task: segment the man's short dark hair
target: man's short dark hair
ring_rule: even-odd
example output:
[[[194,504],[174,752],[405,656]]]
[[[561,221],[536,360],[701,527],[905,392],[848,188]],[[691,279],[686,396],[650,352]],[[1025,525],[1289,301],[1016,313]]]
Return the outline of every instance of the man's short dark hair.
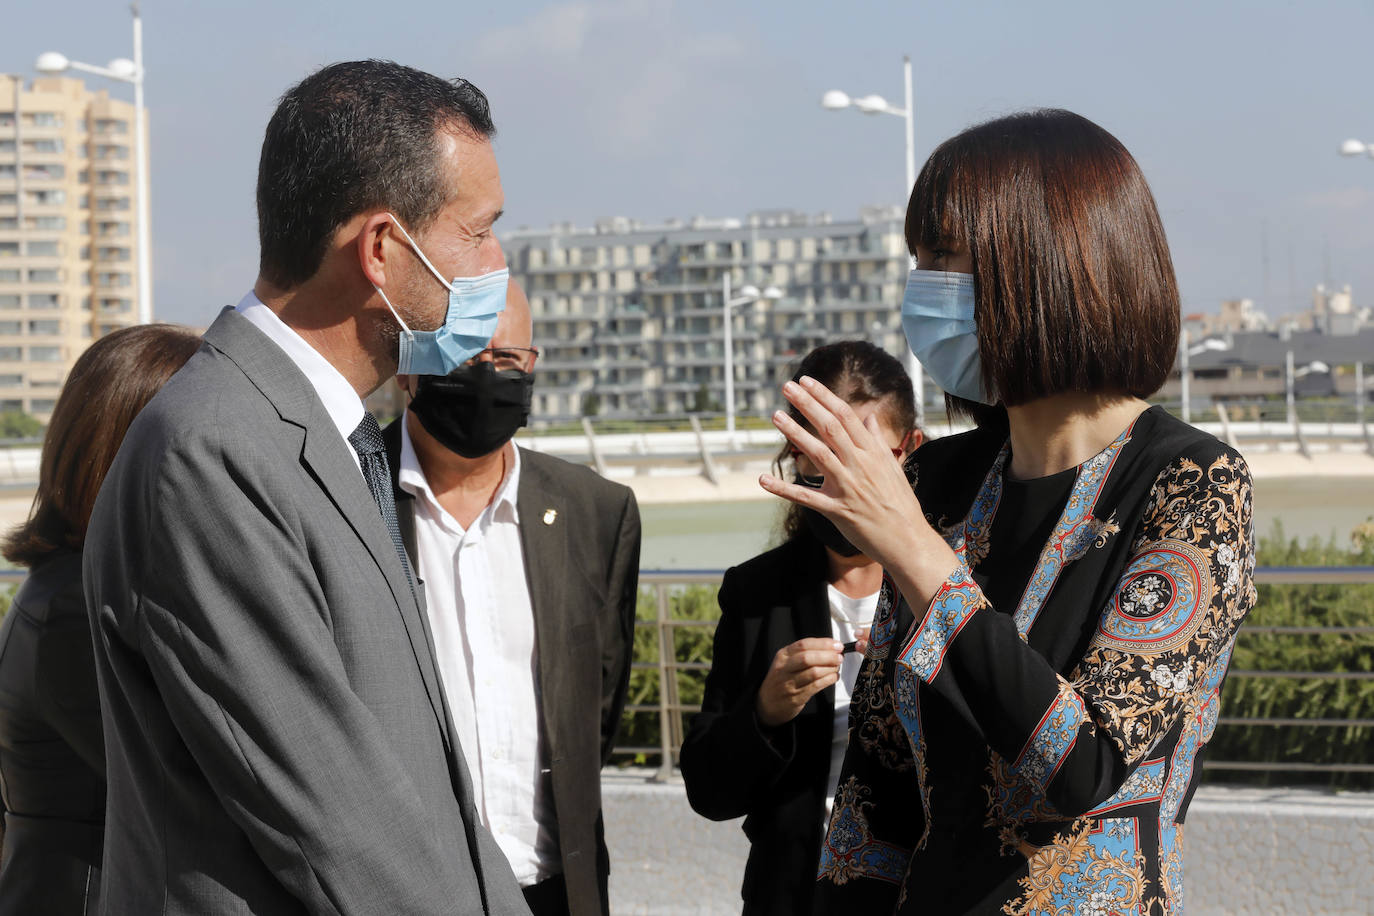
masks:
[[[1173,363],[1178,341],[1180,304],[1174,270],[1154,200],[1136,161],[1115,137],[1091,121],[1065,110],[1039,110],[1012,115],[975,126],[940,144],[923,168],[910,198],[905,229],[908,246],[935,249],[951,239],[969,246],[975,280],[975,314],[985,388],[1009,407],[1058,393],[1119,391],[1146,398],[1162,385]]]
[[[332,64],[305,78],[283,96],[267,127],[260,159],[257,189],[261,276],[279,288],[290,289],[309,279],[318,270],[334,230],[359,213],[376,207],[391,210],[413,232],[423,231],[443,207],[454,189],[445,187],[439,161],[441,130],[458,131],[485,138],[495,133],[486,95],[464,79],[450,81],[389,61],[369,60]]]

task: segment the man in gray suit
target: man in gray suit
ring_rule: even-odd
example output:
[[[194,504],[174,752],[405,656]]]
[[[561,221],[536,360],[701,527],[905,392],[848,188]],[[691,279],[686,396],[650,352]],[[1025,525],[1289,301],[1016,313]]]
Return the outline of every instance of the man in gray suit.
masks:
[[[486,99],[478,89],[386,62],[333,64],[286,93],[268,125],[259,170],[260,274],[252,292],[214,321],[200,350],[134,422],[102,489],[87,536],[84,571],[102,697],[109,784],[102,907],[109,914],[300,913],[528,913],[510,868],[474,812],[471,787],[437,673],[422,595],[401,547],[380,431],[360,400],[398,370],[443,374],[487,344],[505,295],[504,257],[491,231],[503,204]]]

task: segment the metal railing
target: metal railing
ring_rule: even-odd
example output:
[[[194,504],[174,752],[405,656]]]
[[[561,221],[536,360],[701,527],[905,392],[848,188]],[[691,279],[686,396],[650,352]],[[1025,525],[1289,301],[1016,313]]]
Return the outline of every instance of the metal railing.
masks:
[[[695,570],[687,571],[641,570],[640,589],[653,592],[654,618],[636,620],[636,627],[655,629],[658,660],[636,660],[631,667],[638,670],[656,670],[659,688],[657,702],[628,705],[626,711],[635,714],[658,714],[660,736],[657,746],[616,745],[616,753],[655,756],[659,759],[658,778],[665,779],[673,774],[684,735],[684,715],[699,712],[701,706],[680,702],[678,672],[709,670],[709,662],[677,660],[675,633],[684,628],[714,629],[718,620],[673,619],[671,612],[673,592],[694,585],[719,585],[724,571]],[[1374,584],[1374,566],[1345,566],[1341,567],[1260,567],[1255,570],[1255,585],[1339,585]],[[1374,762],[1325,764],[1276,761],[1203,760],[1203,767],[1209,770],[1344,773],[1374,773]],[[1217,724],[1229,726],[1352,728],[1374,727],[1374,718],[1220,717]],[[1240,638],[1259,635],[1340,637],[1374,635],[1374,626],[1261,626],[1246,624],[1240,631]],[[1374,671],[1327,671],[1231,669],[1227,678],[1264,678],[1296,680],[1374,681]]]
[[[658,717],[658,745],[616,744],[615,754],[656,756],[659,760],[658,775],[661,780],[673,775],[684,736],[684,715],[699,712],[701,706],[681,702],[677,673],[709,670],[709,661],[678,661],[676,633],[689,628],[714,630],[718,619],[679,619],[672,616],[673,595],[691,586],[720,586],[723,570],[641,570],[639,580],[640,588],[653,594],[654,618],[636,620],[636,629],[654,629],[657,660],[635,659],[631,669],[656,671],[658,687],[656,703],[627,704],[625,711],[634,715],[653,714]],[[1374,566],[1346,566],[1342,567],[1259,567],[1255,572],[1256,585],[1339,585],[1374,584]],[[1325,764],[1285,761],[1235,761],[1203,759],[1204,770],[1330,773],[1374,773],[1374,762]],[[1352,728],[1374,728],[1374,718],[1326,717],[1222,717],[1218,719],[1218,726]],[[1303,680],[1374,681],[1374,671],[1339,671],[1232,669],[1227,679],[1244,678]],[[1374,635],[1374,626],[1262,626],[1246,624],[1240,631],[1240,638],[1258,635],[1339,637]],[[0,570],[0,586],[18,584],[25,578],[25,570]]]

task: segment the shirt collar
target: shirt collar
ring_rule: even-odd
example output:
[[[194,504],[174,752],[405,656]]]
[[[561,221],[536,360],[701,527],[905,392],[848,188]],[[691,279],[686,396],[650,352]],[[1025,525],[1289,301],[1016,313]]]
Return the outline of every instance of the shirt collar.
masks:
[[[462,530],[438,501],[428,482],[413,445],[408,426],[409,411],[404,411],[400,420],[401,430],[401,444],[398,475],[398,482],[401,488],[415,497],[424,501],[457,530]],[[512,456],[503,479],[493,498],[474,523],[480,525],[487,521],[506,521],[518,525],[517,500],[521,467],[520,449],[512,441],[507,444]]]
[[[363,418],[365,408],[356,391],[343,375],[321,354],[250,291],[236,306],[237,311],[252,323],[275,343],[306,377],[316,392],[331,419],[346,442]]]

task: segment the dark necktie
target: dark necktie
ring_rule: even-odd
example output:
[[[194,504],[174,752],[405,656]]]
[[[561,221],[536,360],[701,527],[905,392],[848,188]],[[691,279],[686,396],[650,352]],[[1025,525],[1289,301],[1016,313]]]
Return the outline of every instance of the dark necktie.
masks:
[[[362,474],[378,506],[411,588],[414,594],[414,580],[398,524],[389,466],[384,442],[378,422],[370,412],[365,412],[364,417],[347,439],[358,455]]]

